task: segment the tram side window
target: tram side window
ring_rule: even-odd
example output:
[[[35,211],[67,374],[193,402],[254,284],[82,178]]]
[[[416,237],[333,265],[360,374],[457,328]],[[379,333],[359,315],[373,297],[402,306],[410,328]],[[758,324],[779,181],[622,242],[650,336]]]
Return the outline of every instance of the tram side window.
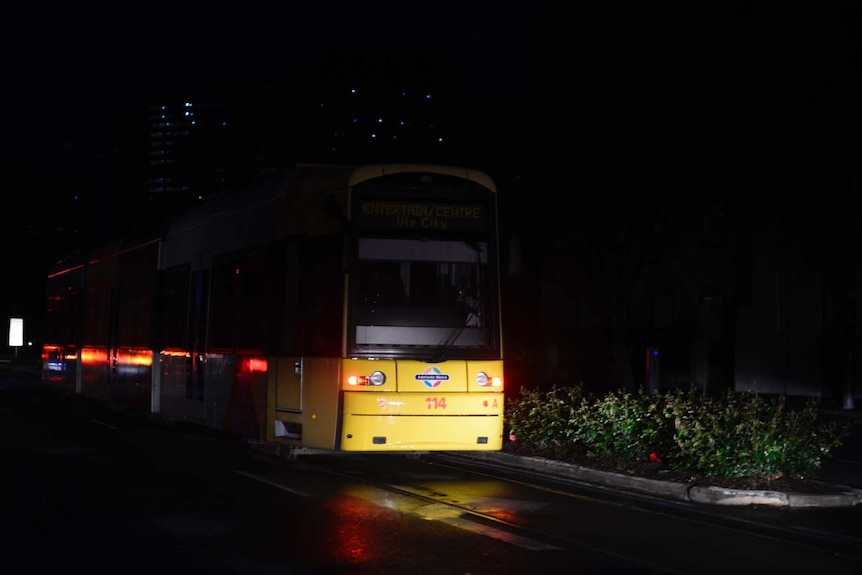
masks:
[[[120,255],[118,277],[116,334],[117,338],[116,345],[123,347],[127,346],[142,349],[150,349],[154,342],[153,315],[155,308],[153,300],[156,295],[156,277],[155,264],[158,254],[158,244],[151,244],[141,248],[137,248]]]
[[[45,342],[58,345],[71,344],[78,341],[78,327],[80,323],[79,313],[80,309],[80,292],[72,289],[57,290],[59,291],[47,299],[45,318]]]
[[[339,237],[317,238],[303,245],[300,261],[301,283],[299,287],[300,293],[300,350],[303,355],[337,356],[341,354],[344,283],[342,273],[341,241]]]
[[[281,294],[278,304],[278,316],[282,319],[273,325],[273,339],[277,341],[277,347],[284,355],[299,355],[298,343],[300,316],[300,291],[301,273],[299,267],[299,246],[297,242],[292,240],[285,243],[280,285],[274,288],[275,293]]]
[[[237,345],[239,349],[263,353],[265,349],[266,338],[268,331],[269,318],[271,313],[270,280],[268,273],[266,252],[262,250],[255,251],[242,254],[238,257],[236,279],[238,283],[236,292],[238,297],[237,308]]]
[[[110,342],[110,322],[112,302],[112,290],[107,287],[94,287],[86,291],[86,302],[83,332],[83,340],[97,346],[108,346]]]
[[[268,306],[270,302],[270,281],[267,271],[267,256],[264,250],[257,250],[244,253],[224,255],[214,258],[210,331],[210,349],[230,353],[240,350],[246,352],[263,353],[268,329]]]
[[[163,346],[167,349],[184,349],[187,335],[188,323],[189,283],[189,265],[181,265],[167,271],[164,278],[162,330]]]
[[[118,298],[118,320],[117,324],[118,340],[117,345],[147,348],[151,345],[151,315],[153,308],[152,303],[154,284],[152,276],[139,276],[124,282],[120,288]]]
[[[212,268],[212,296],[210,312],[210,350],[231,353],[235,348],[235,340],[237,308],[236,261],[235,253],[214,258]]]

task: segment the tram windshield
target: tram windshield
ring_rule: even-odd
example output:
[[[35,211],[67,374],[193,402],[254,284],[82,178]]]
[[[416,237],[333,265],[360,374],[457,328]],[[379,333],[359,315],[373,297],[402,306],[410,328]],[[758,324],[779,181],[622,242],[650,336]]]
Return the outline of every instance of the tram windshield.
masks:
[[[359,238],[358,264],[351,280],[353,311],[352,331],[354,348],[372,354],[379,352],[397,355],[399,350],[427,347],[430,357],[444,349],[446,357],[457,357],[469,349],[491,348],[494,344],[491,326],[496,325],[496,302],[493,285],[489,285],[488,243],[451,240],[374,238]]]

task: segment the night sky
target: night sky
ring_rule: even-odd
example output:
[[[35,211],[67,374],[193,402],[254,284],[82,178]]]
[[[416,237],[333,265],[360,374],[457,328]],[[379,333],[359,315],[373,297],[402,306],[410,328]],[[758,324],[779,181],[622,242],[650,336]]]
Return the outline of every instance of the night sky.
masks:
[[[2,161],[7,173],[6,219],[15,278],[0,291],[0,311],[28,309],[41,299],[32,277],[42,275],[44,246],[20,230],[22,219],[35,218],[79,160],[91,166],[112,155],[120,119],[142,96],[165,89],[277,74],[316,55],[371,49],[422,52],[464,63],[471,79],[465,90],[486,100],[519,138],[505,144],[507,159],[519,158],[541,190],[557,186],[573,193],[613,194],[615,189],[660,193],[697,186],[764,200],[810,190],[800,184],[829,177],[845,195],[858,161],[862,10],[855,1],[781,3],[767,7],[751,1],[646,3],[587,6],[512,0],[382,0],[365,2],[247,2],[230,4],[149,2],[52,4],[18,3],[5,7],[0,45],[4,54]]]
[[[609,6],[563,8],[547,1],[505,0],[378,0],[367,2],[324,1],[311,3],[251,2],[217,8],[210,3],[105,3],[46,6],[20,3],[5,9],[2,42],[4,57],[4,157],[42,164],[70,146],[83,152],[111,156],[119,117],[141,96],[167,87],[204,85],[220,80],[275,74],[310,57],[329,52],[345,53],[372,48],[395,51],[416,50],[464,62],[471,76],[471,90],[502,106],[501,123],[528,125],[540,136],[562,135],[571,145],[568,153],[588,145],[597,154],[626,158],[661,143],[671,151],[720,143],[757,156],[765,145],[795,145],[809,149],[835,146],[839,137],[854,139],[859,117],[861,9],[850,0],[824,3],[785,2],[769,8],[750,1],[704,3],[674,2],[651,6],[634,3]]]
[[[18,111],[7,115],[3,153],[21,152],[28,158],[69,142],[82,149],[109,155],[114,141],[117,118],[142,95],[167,88],[204,85],[231,79],[276,74],[315,55],[377,48],[398,51],[415,49],[467,60],[474,71],[477,89],[492,91],[519,88],[521,73],[511,74],[525,43],[526,32],[543,2],[387,1],[365,2],[247,2],[217,7],[211,3],[156,2],[100,3],[98,8],[86,9],[87,3],[52,7],[23,3],[6,9],[3,41],[6,109]]]

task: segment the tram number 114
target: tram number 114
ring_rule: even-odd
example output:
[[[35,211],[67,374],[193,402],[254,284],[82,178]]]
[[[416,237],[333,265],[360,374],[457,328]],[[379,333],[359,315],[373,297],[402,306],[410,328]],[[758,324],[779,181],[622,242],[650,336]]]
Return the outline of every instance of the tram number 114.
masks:
[[[427,397],[425,400],[429,410],[444,409],[446,408],[446,397]]]

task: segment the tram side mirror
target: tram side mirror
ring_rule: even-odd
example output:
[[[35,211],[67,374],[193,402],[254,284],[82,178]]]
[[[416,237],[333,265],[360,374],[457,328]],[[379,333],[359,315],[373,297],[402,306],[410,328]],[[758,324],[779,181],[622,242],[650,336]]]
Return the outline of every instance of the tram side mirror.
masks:
[[[334,195],[330,194],[325,199],[323,203],[324,211],[328,217],[333,219],[339,222],[343,231],[347,231],[350,229],[351,223],[349,219],[338,204]]]
[[[345,239],[342,264],[343,270],[348,273],[352,273],[355,269],[356,263],[356,248],[354,235],[352,234],[353,228],[351,222],[342,209],[338,204],[334,195],[330,194],[325,199],[323,203],[324,212],[331,218],[339,222],[342,231],[345,235]]]

